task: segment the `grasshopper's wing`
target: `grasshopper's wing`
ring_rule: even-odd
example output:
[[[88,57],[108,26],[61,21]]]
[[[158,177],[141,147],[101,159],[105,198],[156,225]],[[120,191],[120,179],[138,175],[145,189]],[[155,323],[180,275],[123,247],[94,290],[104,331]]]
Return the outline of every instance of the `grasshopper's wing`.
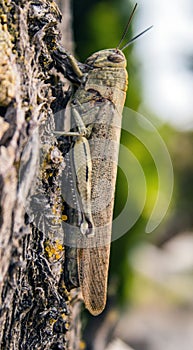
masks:
[[[102,105],[94,120],[91,136],[89,142],[92,161],[91,196],[92,215],[94,226],[94,237],[84,237],[82,247],[78,249],[78,268],[79,280],[82,291],[84,301],[87,309],[94,315],[100,314],[104,309],[106,302],[106,298],[108,274],[110,250],[112,222],[114,202],[114,196],[116,181],[118,156],[119,148],[121,124],[121,118],[114,106],[110,101],[106,100]],[[83,120],[87,125],[87,116],[83,116]]]
[[[80,284],[85,305],[92,315],[97,315],[101,313],[104,309],[106,304],[107,284],[108,270],[109,266],[110,244],[108,246],[95,248],[84,248],[78,250],[78,262],[79,280]]]

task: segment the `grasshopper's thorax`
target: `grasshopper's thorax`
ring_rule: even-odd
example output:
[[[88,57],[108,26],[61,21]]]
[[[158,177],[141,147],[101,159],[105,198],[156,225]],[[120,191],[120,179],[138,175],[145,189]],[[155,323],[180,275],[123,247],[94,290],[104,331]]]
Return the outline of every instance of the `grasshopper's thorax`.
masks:
[[[124,105],[126,94],[128,82],[128,77],[126,69],[126,59],[124,55],[120,50],[116,49],[107,49],[96,52],[92,55],[86,60],[86,64],[92,68],[88,71],[88,76],[85,85],[85,90],[94,90],[98,92],[102,97],[111,101],[116,107],[121,114]]]

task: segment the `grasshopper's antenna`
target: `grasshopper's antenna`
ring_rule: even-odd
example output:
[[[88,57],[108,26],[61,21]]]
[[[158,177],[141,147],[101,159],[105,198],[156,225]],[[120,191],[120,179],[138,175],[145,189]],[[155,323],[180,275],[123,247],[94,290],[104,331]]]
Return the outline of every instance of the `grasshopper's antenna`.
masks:
[[[149,27],[137,35],[129,41],[126,45],[121,48],[121,52],[122,51],[126,48],[138,38],[145,33],[150,30],[153,26],[153,25]]]
[[[128,31],[128,29],[132,20],[134,14],[137,7],[137,3],[136,3],[129,18],[128,22],[125,28],[119,43],[117,47],[118,50],[125,37]]]

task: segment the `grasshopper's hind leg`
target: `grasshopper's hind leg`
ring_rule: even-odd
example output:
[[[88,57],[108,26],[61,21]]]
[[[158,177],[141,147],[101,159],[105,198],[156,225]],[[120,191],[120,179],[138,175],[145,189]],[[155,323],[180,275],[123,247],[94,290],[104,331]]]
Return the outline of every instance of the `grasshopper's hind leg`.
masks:
[[[72,151],[73,165],[75,170],[76,178],[76,183],[80,198],[82,212],[83,214],[83,220],[80,226],[80,230],[83,235],[90,236],[94,236],[94,227],[92,215],[91,194],[91,188],[92,168],[92,164],[89,144],[87,139],[84,137],[78,137],[80,138],[76,141]]]
[[[91,157],[89,143],[87,139],[78,132],[55,132],[55,134],[68,136],[75,137],[75,141],[73,146],[70,152],[70,161],[72,169],[74,181],[74,187],[77,192],[77,196],[81,213],[80,232],[85,236],[90,237],[94,235],[94,225],[92,216],[91,193],[92,166],[92,162]]]

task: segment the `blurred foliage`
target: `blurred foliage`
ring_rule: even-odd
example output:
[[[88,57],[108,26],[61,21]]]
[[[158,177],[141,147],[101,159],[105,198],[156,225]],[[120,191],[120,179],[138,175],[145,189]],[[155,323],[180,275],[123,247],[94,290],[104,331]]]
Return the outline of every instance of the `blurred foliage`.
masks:
[[[96,0],[89,1],[83,0],[81,3],[76,0],[74,0],[73,5],[74,24],[75,50],[80,59],[84,60],[95,51],[103,49],[117,46],[120,40],[122,33],[127,22],[133,6],[128,0],[123,0],[119,2],[117,0],[107,1],[109,0],[104,1]]]
[[[143,168],[147,183],[148,193],[148,199],[142,214],[140,218],[128,233],[112,244],[110,272],[110,294],[115,295],[122,305],[129,299],[129,294],[131,290],[134,272],[129,264],[128,257],[131,251],[138,245],[149,240],[155,244],[161,245],[171,237],[179,232],[193,228],[193,208],[192,204],[193,192],[193,164],[192,160],[193,142],[192,132],[179,132],[167,125],[163,125],[159,131],[167,146],[173,162],[175,177],[175,181],[174,194],[169,213],[162,224],[157,228],[153,234],[149,235],[145,234],[145,226],[156,198],[156,192],[158,185],[158,181],[156,169],[153,160],[145,147],[134,136],[122,133],[122,143],[127,146],[130,150],[137,158]],[[79,60],[83,61],[94,52],[105,48],[116,47],[121,37],[124,27],[127,22],[134,4],[126,0],[118,1],[117,0],[109,1],[84,0],[80,2],[74,0],[73,10],[74,14],[74,26],[75,50]],[[125,52],[128,63],[129,86],[126,105],[135,110],[139,107],[142,99],[141,90],[140,61],[132,54],[132,45]],[[127,197],[126,185],[126,180],[123,173],[119,170],[118,175],[115,209],[115,217],[118,215],[123,207]],[[127,42],[134,35],[132,24],[126,39]],[[151,116],[151,121],[153,120],[154,125],[159,125],[159,118]]]

